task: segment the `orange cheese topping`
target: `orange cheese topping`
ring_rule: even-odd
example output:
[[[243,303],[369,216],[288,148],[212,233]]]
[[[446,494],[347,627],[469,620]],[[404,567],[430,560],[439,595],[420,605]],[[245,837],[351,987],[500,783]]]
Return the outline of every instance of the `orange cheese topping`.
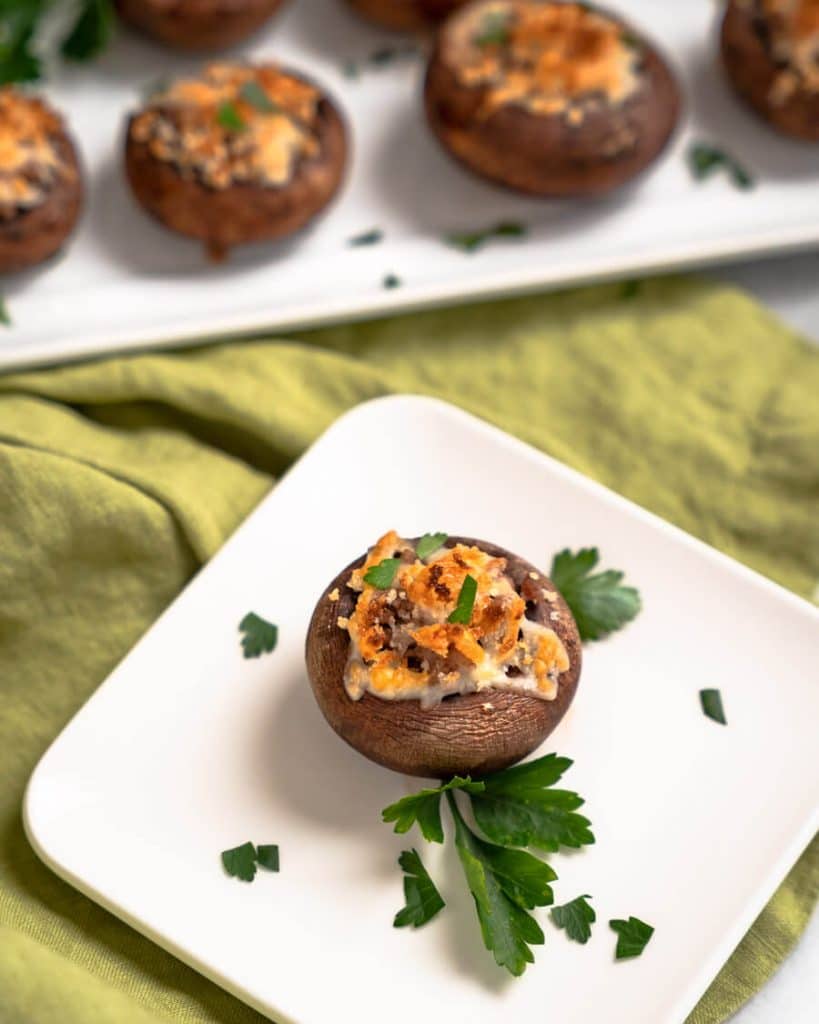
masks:
[[[506,571],[506,560],[463,544],[442,548],[423,561],[417,558],[411,545],[392,531],[384,535],[369,552],[363,566],[352,573],[347,586],[359,594],[353,614],[338,621],[351,637],[350,653],[345,672],[345,687],[350,698],[359,699],[366,691],[385,699],[419,699],[423,706],[432,706],[448,695],[476,692],[489,688],[523,692],[549,700],[557,696],[559,674],[570,668],[568,654],[554,630],[526,618],[526,605]],[[467,575],[476,581],[476,595],[468,624],[449,622]],[[381,590],[365,581],[368,570],[389,558],[400,559],[390,587]]]
[[[787,66],[778,76],[774,86],[774,98],[783,101],[799,88],[819,93],[819,0],[760,0],[760,9],[768,28],[772,57]]]
[[[64,130],[59,116],[39,100],[27,97],[11,89],[2,89],[0,93],[0,219],[10,219],[22,210],[29,210],[45,200],[49,190],[61,176],[74,176],[75,170],[62,158],[57,142]]]
[[[262,66],[210,64],[198,79],[179,80],[150,98],[149,107],[135,117],[131,129],[134,140],[146,143],[153,157],[174,164],[184,176],[195,177],[211,188],[222,189],[241,182],[267,186],[283,186],[290,180],[299,159],[317,154],[319,147],[316,131],[320,93],[312,86],[270,64]]]
[[[484,115],[503,105],[516,104],[538,114],[569,114],[574,124],[582,118],[583,102],[598,96],[615,105],[626,100],[638,87],[637,56],[633,42],[621,23],[577,3],[539,3],[528,0],[492,0],[469,6],[445,28],[444,58],[456,71],[464,85],[486,87]]]

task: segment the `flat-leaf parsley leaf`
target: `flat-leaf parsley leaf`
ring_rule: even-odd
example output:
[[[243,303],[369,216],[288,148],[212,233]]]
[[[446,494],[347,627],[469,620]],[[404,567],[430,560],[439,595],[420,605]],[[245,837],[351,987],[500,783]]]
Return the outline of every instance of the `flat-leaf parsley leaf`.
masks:
[[[573,553],[566,548],[554,557],[549,575],[569,606],[576,621],[581,638],[585,641],[597,640],[617,630],[636,617],[641,607],[640,595],[635,588],[621,585],[624,575],[621,571],[610,570],[591,575],[599,560],[598,548],[586,548]]]
[[[389,589],[392,585],[396,573],[401,560],[394,557],[384,559],[380,562],[370,567],[364,575],[364,581],[370,585],[378,589]]]
[[[609,925],[618,935],[615,956],[617,960],[637,957],[641,954],[654,933],[654,928],[634,916],[630,916],[628,920],[614,919],[609,921]]]
[[[589,820],[576,812],[585,803],[577,793],[551,788],[572,764],[570,759],[550,754],[536,760],[518,765],[485,777],[483,791],[470,793],[475,820],[486,836],[495,842],[509,846],[529,846],[555,852],[562,846],[576,848],[595,843]]]
[[[705,715],[719,724],[726,725],[727,721],[724,710],[720,691],[717,689],[704,689],[699,692],[702,710]]]
[[[577,897],[573,900],[561,906],[556,906],[551,909],[550,916],[557,927],[564,929],[568,938],[582,944],[587,942],[591,934],[591,926],[596,920],[596,913],[587,901],[591,898],[588,894]]]
[[[473,793],[483,791],[484,783],[456,776],[438,788],[423,790],[405,797],[382,810],[382,821],[395,823],[394,829],[395,833],[405,833],[417,822],[423,836],[429,842],[442,843],[444,838],[440,814],[440,802],[442,793],[454,789],[464,789]]]
[[[448,617],[448,622],[466,625],[470,623],[477,591],[477,580],[470,575],[466,575],[463,581],[456,604],[455,608]]]
[[[247,882],[252,882],[256,874],[256,850],[253,844],[249,841],[239,846],[222,852],[221,856],[223,865],[228,875]]]
[[[280,867],[279,860],[279,847],[275,844],[269,844],[267,845],[259,845],[257,848],[257,862],[259,866],[272,872],[278,872]]]
[[[262,654],[271,652],[276,648],[278,637],[278,627],[253,612],[249,612],[244,616],[239,625],[239,630],[244,634],[241,639],[241,643],[245,658],[257,658]]]
[[[417,928],[426,923],[442,910],[445,903],[425,868],[417,851],[413,849],[401,853],[398,863],[405,874],[403,882],[405,898],[405,906],[394,917],[393,927],[404,927],[410,925]]]
[[[448,538],[448,534],[441,532],[424,534],[420,539],[416,547],[416,556],[419,560],[423,560],[436,551],[445,543]]]
[[[468,828],[457,807],[453,795],[450,791],[447,795],[455,824],[455,843],[468,885],[473,897],[485,946],[494,956],[496,963],[518,977],[535,958],[529,946],[542,944],[544,940],[543,932],[536,920],[526,911],[522,887],[498,862],[496,854],[520,853],[523,857],[529,857],[545,868],[549,867],[523,851],[508,851],[483,842]],[[542,883],[538,906],[549,899],[548,883]],[[526,898],[531,905],[534,886],[526,890]]]

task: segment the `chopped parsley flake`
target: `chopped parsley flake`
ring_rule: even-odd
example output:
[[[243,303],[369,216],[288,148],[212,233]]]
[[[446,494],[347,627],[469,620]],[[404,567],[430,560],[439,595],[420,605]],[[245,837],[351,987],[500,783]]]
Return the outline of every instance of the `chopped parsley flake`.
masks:
[[[278,627],[252,612],[248,612],[240,622],[239,629],[244,635],[241,639],[241,643],[245,658],[257,658],[262,654],[271,652],[276,648],[278,637]]]

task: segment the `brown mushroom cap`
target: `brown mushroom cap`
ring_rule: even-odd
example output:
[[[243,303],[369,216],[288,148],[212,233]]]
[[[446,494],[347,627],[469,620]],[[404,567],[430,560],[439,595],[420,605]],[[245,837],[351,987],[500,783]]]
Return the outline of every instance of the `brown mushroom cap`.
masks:
[[[327,206],[341,186],[347,164],[347,133],[342,117],[330,99],[323,95],[318,103],[316,130],[318,150],[314,156],[301,157],[290,180],[282,187],[240,182],[217,190],[190,176],[184,176],[173,163],[154,157],[147,143],[135,140],[132,128],[138,114],[132,115],[128,122],[125,158],[126,173],[135,197],[146,210],[167,227],[186,236],[202,240],[213,257],[218,258],[237,245],[286,237],[301,229]]]
[[[374,23],[395,31],[417,31],[432,27],[447,17],[453,11],[471,0],[347,0],[348,4],[361,16]]]
[[[723,65],[732,85],[742,100],[761,117],[777,130],[792,137],[810,141],[819,141],[819,91],[801,86],[796,78],[793,89],[778,95],[777,83],[789,69],[774,57],[770,45],[770,28],[757,6],[732,0],[726,9],[721,28],[721,56]]]
[[[450,696],[432,708],[422,709],[418,700],[386,700],[367,693],[355,702],[347,695],[343,680],[350,644],[349,634],[337,625],[338,616],[351,616],[359,595],[346,587],[352,571],[364,563],[366,556],[359,557],[331,581],[317,603],[309,626],[306,643],[307,670],[313,691],[324,716],[339,736],[370,760],[404,774],[432,778],[449,778],[454,774],[480,776],[514,764],[541,744],[560,722],[574,696],[581,670],[581,641],[571,611],[550,580],[529,563],[499,546],[470,538],[454,537],[447,539],[446,547],[462,544],[477,547],[492,556],[507,559],[507,573],[518,589],[532,572],[538,572],[538,597],[527,605],[527,617],[553,629],[560,638],[570,659],[570,668],[559,676],[557,697],[552,701],[509,691],[487,689],[480,693]],[[557,595],[547,602],[540,587]],[[336,602],[328,596],[337,588],[340,596]],[[550,619],[551,612],[558,612],[558,620]]]
[[[74,144],[66,131],[62,128],[52,142],[64,169],[49,188],[43,199],[30,209],[25,209],[8,219],[0,219],[0,273],[14,272],[43,262],[59,250],[73,230],[81,212],[83,197],[82,173]]]
[[[117,10],[122,19],[153,38],[173,48],[189,51],[206,52],[225,49],[244,39],[255,31],[281,7],[284,0],[169,0],[115,0]]]
[[[657,159],[670,140],[679,117],[681,105],[680,92],[668,64],[648,41],[623,22],[623,31],[639,42],[641,50],[640,87],[630,96],[615,105],[602,99],[587,108],[581,121],[572,124],[563,113],[534,112],[512,102],[499,105],[487,115],[483,110],[490,86],[465,84],[444,57],[443,40],[459,18],[473,16],[472,5],[445,22],[428,66],[424,89],[425,108],[429,125],[448,152],[461,163],[483,177],[523,193],[548,197],[590,196],[607,193],[636,177]],[[593,10],[615,22],[619,19],[600,8]]]

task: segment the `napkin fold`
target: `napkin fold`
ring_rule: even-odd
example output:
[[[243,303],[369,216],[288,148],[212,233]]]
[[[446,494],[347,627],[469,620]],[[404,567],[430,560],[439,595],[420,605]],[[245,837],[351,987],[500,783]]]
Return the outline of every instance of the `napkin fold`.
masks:
[[[406,391],[436,395],[471,411],[584,472],[804,596],[814,596],[819,578],[819,354],[754,302],[726,286],[685,278],[669,278],[435,311],[305,333],[286,340],[235,341],[189,351],[129,356],[0,378],[0,1015],[7,1024],[161,1024],[248,1024],[262,1018],[63,883],[38,861],[22,833],[21,804],[26,781],[46,746],[143,632],[296,458],[343,411],[368,398]],[[689,1024],[721,1023],[763,984],[794,945],[819,896],[819,842],[814,840],[693,1012]]]

